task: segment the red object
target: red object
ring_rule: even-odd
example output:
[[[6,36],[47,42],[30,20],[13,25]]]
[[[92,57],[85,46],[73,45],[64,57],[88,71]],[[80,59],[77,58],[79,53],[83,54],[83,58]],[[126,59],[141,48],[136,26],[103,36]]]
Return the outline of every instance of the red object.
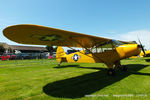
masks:
[[[16,57],[17,56],[11,53],[7,53],[9,54],[3,54],[1,57],[1,59],[2,61],[7,60],[15,59]]]
[[[51,57],[53,56],[49,56],[49,59],[53,58]]]

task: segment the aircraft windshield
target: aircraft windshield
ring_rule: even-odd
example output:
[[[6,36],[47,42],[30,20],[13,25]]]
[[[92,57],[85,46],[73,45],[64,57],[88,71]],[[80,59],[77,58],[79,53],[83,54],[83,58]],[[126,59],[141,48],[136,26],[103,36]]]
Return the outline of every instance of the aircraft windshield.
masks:
[[[116,40],[114,40],[112,39],[113,44],[117,45],[116,46],[122,45],[124,44]]]

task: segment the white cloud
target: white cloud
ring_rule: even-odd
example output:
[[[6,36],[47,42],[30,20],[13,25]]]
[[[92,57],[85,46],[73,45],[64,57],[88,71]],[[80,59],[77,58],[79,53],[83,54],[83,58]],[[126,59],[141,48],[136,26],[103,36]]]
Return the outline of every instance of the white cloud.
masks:
[[[10,25],[12,25],[14,23],[13,20],[7,19],[7,20],[3,18],[0,18],[0,24],[1,22],[0,29],[0,42],[5,42],[9,44],[18,44],[16,43],[11,41],[6,38],[3,34],[3,29]]]
[[[138,31],[133,31],[121,34],[118,35],[119,38],[116,38],[120,40],[131,41],[137,41],[135,42],[139,43],[138,40],[138,36],[141,42],[145,47],[145,49],[150,49],[150,30],[136,30]]]

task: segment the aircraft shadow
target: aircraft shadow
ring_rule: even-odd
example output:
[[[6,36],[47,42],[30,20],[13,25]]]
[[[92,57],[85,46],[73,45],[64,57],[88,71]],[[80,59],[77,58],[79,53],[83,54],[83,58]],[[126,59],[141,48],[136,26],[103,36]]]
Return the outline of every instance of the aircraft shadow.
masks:
[[[62,68],[73,67],[77,67],[81,65],[60,65],[62,66],[52,67],[55,68]]]
[[[146,62],[150,62],[150,59],[146,59],[145,58]]]
[[[117,71],[117,75],[112,77],[112,76],[106,76],[107,68],[89,67],[82,67],[80,66],[75,68],[95,69],[99,69],[100,71],[87,74],[86,74],[79,76],[63,80],[61,80],[51,83],[46,84],[43,88],[43,92],[48,95],[55,97],[66,98],[80,98],[93,93],[102,89],[105,87],[110,85],[121,80],[122,79],[132,74],[145,75],[150,75],[150,73],[144,73],[136,72],[146,67],[148,65],[136,64],[131,64],[127,65],[129,71],[125,72]],[[66,66],[67,67],[69,67],[70,66]],[[65,69],[65,65],[64,67]]]

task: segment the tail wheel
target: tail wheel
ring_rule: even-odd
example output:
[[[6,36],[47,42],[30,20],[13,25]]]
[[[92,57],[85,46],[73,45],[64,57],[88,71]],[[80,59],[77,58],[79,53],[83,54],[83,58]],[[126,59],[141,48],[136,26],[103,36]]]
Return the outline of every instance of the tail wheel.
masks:
[[[62,62],[61,61],[58,65],[58,67],[60,67]]]
[[[112,76],[116,75],[115,74],[115,70],[111,68],[112,69],[108,69],[107,75]]]
[[[58,67],[60,67],[60,63],[59,62]]]

